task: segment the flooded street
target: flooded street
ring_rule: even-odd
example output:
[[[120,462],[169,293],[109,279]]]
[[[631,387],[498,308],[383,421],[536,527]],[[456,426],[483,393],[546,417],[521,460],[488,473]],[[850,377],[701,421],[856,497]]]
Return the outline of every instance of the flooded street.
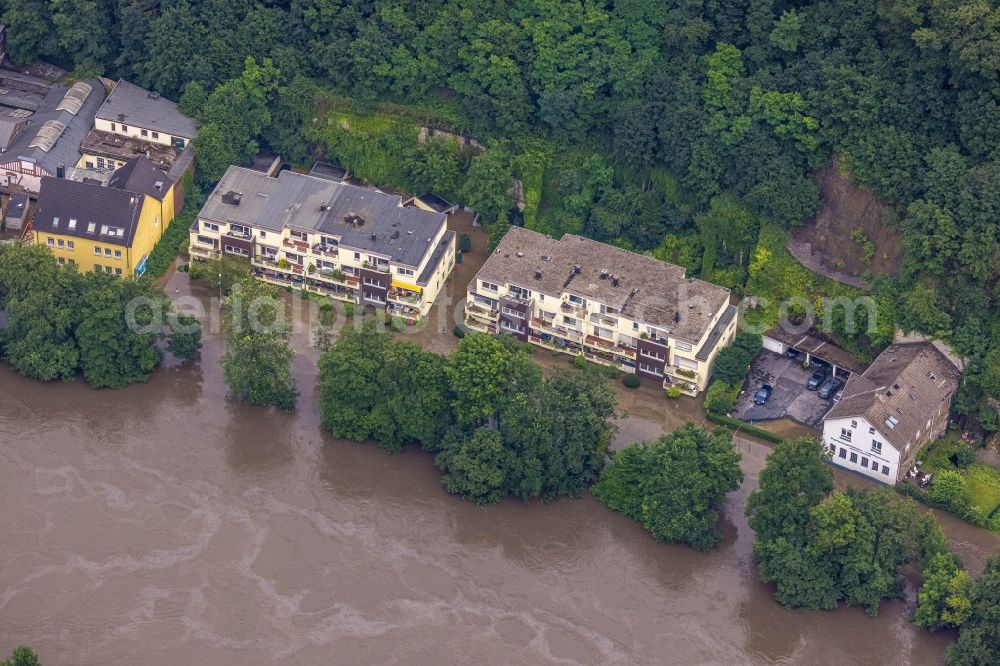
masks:
[[[0,365],[0,528],[0,652],[19,642],[34,646],[45,666],[210,664],[221,665],[368,663],[431,664],[493,663],[876,664],[939,664],[950,635],[922,633],[909,623],[910,606],[902,602],[885,603],[877,619],[853,608],[824,613],[784,612],[753,574],[750,532],[742,511],[769,448],[739,438],[747,479],[727,505],[724,542],[708,554],[655,543],[639,524],[605,509],[591,497],[548,504],[513,502],[482,509],[444,492],[430,456],[416,450],[390,457],[374,446],[341,441],[320,433],[315,405],[315,352],[297,354],[295,368],[302,393],[297,413],[287,414],[227,402],[219,363],[220,337],[207,335],[200,365],[162,369],[146,384],[119,391],[93,391],[81,382],[45,385],[29,382]],[[642,391],[621,394],[630,417],[622,424],[619,441],[651,438],[696,412],[691,401],[658,402]],[[967,563],[977,568],[998,546],[996,537],[953,520],[945,525]],[[181,289],[187,278],[174,276],[167,292]]]

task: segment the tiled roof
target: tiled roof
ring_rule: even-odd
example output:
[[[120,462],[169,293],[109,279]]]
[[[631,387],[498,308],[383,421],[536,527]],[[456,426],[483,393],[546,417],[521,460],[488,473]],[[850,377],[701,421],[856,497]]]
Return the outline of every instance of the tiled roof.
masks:
[[[124,190],[87,183],[51,177],[42,177],[33,225],[39,234],[50,233],[91,239],[123,246],[130,246],[134,237],[145,197]],[[121,234],[114,232],[121,228]]]
[[[854,355],[838,346],[811,333],[795,333],[785,330],[780,324],[765,334],[766,336],[779,341],[804,353],[810,354],[856,374],[863,372],[865,367]]]
[[[151,196],[161,202],[172,184],[165,173],[156,167],[146,157],[138,157],[131,160],[127,164],[115,171],[108,183],[109,187],[126,190],[133,193]]]
[[[476,277],[500,284],[513,284],[558,298],[564,291],[614,308],[629,318],[665,329],[673,337],[696,343],[705,335],[714,317],[729,300],[729,290],[707,282],[685,277],[685,269],[650,257],[571,234],[556,240],[537,232],[512,226]]]
[[[899,451],[908,444],[919,443],[917,433],[924,435],[927,420],[935,415],[943,404],[948,404],[957,388],[962,373],[929,342],[894,344],[887,348],[863,374],[852,374],[844,389],[842,399],[828,412],[827,419],[863,416]]]
[[[123,123],[133,126],[161,132],[188,139],[193,139],[197,131],[197,122],[182,113],[178,109],[176,103],[124,80],[119,80],[108,97],[98,111],[96,117],[106,121]]]

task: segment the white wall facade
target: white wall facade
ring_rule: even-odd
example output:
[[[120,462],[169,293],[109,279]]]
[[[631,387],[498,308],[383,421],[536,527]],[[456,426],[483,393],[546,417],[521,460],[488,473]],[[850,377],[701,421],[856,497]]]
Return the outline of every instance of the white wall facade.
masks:
[[[170,146],[174,144],[173,139],[179,138],[184,140],[185,146],[192,138],[169,134],[156,129],[137,126],[129,124],[127,118],[124,122],[120,121],[112,121],[95,118],[95,129],[102,131],[140,139],[146,141]]]
[[[862,416],[828,419],[824,421],[823,443],[831,454],[831,463],[893,486],[896,482],[899,474],[900,452],[890,444],[882,433]]]

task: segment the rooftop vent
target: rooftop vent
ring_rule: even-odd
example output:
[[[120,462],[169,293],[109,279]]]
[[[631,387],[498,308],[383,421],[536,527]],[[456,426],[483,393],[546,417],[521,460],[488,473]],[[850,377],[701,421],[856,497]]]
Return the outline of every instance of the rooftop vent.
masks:
[[[365,223],[365,219],[353,212],[348,212],[344,219],[347,224],[357,227],[363,226]]]
[[[257,195],[258,196],[262,198],[269,198],[269,194],[265,192],[258,192]]]
[[[618,287],[620,285],[620,281],[618,276],[614,274],[611,278],[612,284],[614,287]]]
[[[124,113],[120,113],[117,115],[117,119],[120,121],[124,121],[126,117]]]
[[[154,188],[159,191],[163,189],[164,185],[164,181],[155,181],[153,185]]]
[[[370,236],[370,237],[372,241],[376,241],[377,239],[377,235],[376,233],[372,233]]]
[[[578,275],[581,271],[581,265],[577,264],[573,266],[573,275]]]
[[[231,205],[239,206],[242,198],[242,193],[231,190],[222,195],[222,199],[223,203]]]
[[[675,323],[679,323],[681,320],[681,314],[678,310],[678,312],[675,312],[673,319]]]
[[[541,260],[546,262],[551,261],[551,258],[553,258],[549,255],[541,255]]]
[[[522,258],[524,257],[524,253],[520,251],[519,250],[516,254],[516,255],[518,258]]]
[[[936,375],[932,372],[928,372],[927,375],[930,380],[934,381],[937,379]]]
[[[604,280],[608,278],[609,277],[609,273],[606,269],[602,269],[599,275],[600,279]]]
[[[327,201],[326,203],[325,201],[320,203],[320,208],[319,206],[320,211],[326,211],[328,208]]]
[[[542,278],[542,271],[537,269],[536,268],[534,275],[535,280],[541,280]]]
[[[398,230],[394,231],[393,231],[390,238],[393,240],[397,240],[400,236],[400,234]]]
[[[147,96],[151,99],[159,99],[160,96],[158,92],[154,91],[149,91]]]

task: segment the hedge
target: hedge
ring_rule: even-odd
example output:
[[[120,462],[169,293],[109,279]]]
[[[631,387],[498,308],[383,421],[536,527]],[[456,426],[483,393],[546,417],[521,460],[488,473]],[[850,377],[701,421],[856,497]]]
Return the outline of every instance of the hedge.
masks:
[[[943,503],[936,500],[926,491],[911,483],[901,482],[894,486],[896,491],[928,506],[948,513],[976,526],[986,528],[991,527],[989,518],[980,511],[969,506],[964,511],[956,512],[950,507]]]
[[[774,443],[779,444],[785,442],[786,438],[758,426],[752,425],[726,415],[707,413],[706,416],[709,421],[728,427],[732,429],[748,433]]]

